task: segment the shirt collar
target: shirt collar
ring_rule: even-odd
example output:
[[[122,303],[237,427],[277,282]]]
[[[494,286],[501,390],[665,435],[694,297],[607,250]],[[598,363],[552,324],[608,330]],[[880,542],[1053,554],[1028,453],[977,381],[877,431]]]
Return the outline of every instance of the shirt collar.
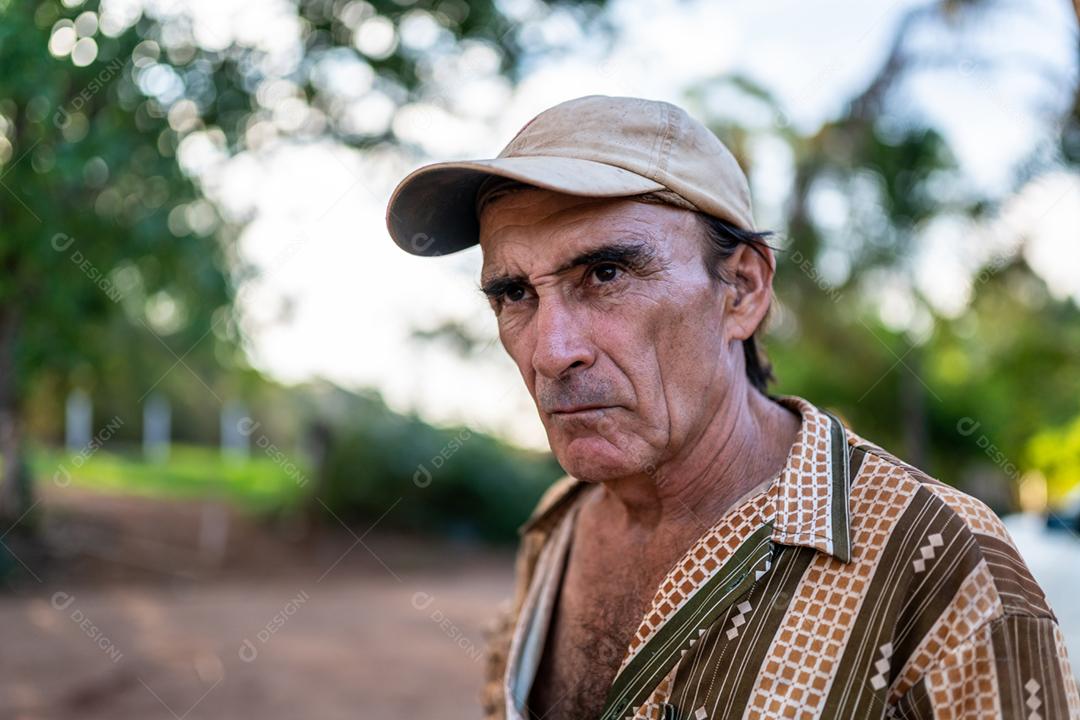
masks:
[[[777,396],[772,399],[799,414],[802,419],[799,432],[782,469],[768,491],[770,498],[768,517],[773,523],[772,539],[779,544],[812,547],[845,563],[852,560],[852,548],[848,497],[850,485],[850,471],[847,433],[842,423],[835,417],[798,396]],[[522,535],[536,529],[552,527],[589,483],[567,476],[557,482],[545,495],[532,515],[517,531]]]
[[[846,563],[853,559],[849,511],[850,457],[848,434],[839,419],[797,396],[778,396],[774,400],[802,415],[801,427],[783,468],[769,491],[772,500],[773,540],[780,544],[812,547]]]

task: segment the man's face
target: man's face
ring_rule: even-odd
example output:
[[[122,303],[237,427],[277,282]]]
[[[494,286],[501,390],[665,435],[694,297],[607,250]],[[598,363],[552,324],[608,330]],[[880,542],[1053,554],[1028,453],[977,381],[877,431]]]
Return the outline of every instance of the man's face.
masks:
[[[733,299],[734,287],[714,282],[705,269],[703,230],[694,213],[671,206],[620,199],[590,199],[528,188],[497,198],[485,207],[480,218],[480,242],[483,253],[482,286],[496,312],[501,342],[518,367],[537,406],[553,452],[566,472],[584,480],[599,482],[657,468],[699,437],[734,382],[745,382],[740,363],[742,333],[729,326],[726,309]]]

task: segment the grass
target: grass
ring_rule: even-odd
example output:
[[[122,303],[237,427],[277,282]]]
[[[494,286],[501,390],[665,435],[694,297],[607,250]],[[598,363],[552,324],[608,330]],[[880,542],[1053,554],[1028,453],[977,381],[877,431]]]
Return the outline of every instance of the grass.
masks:
[[[220,499],[253,512],[267,512],[295,504],[303,498],[310,475],[309,470],[290,458],[281,461],[262,455],[253,447],[250,459],[225,457],[217,448],[181,445],[173,445],[167,460],[155,463],[135,454],[124,454],[100,450],[87,457],[47,448],[37,448],[31,455],[31,467],[38,484],[53,482],[96,491],[170,499]]]

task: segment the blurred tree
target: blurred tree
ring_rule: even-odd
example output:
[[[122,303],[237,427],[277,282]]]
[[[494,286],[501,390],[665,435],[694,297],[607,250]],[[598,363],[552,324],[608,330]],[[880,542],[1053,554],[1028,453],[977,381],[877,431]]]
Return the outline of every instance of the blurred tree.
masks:
[[[7,3],[0,26],[0,63],[6,69],[0,85],[0,300],[0,454],[4,455],[0,513],[17,518],[30,506],[30,481],[24,456],[24,399],[33,382],[47,374],[60,375],[62,387],[92,386],[105,358],[146,343],[147,334],[169,347],[175,363],[209,327],[211,315],[229,302],[230,292],[224,257],[210,237],[216,222],[213,208],[201,199],[173,159],[172,137],[164,117],[139,98],[131,77],[146,53],[137,32],[130,30],[96,44],[97,15],[89,10],[64,20],[59,3]],[[112,345],[121,324],[127,336],[143,335],[140,342]]]
[[[337,389],[319,388],[323,394],[332,392],[334,403],[346,410],[337,423],[338,435],[328,446],[319,500],[344,519],[386,519],[386,525],[412,531],[504,542],[516,539],[516,530],[551,482],[563,473],[551,454],[524,450],[465,427],[435,428],[414,415],[402,416],[390,410],[376,393],[346,394]]]
[[[1042,473],[1047,482],[1047,489],[1051,504],[1068,499],[1070,491],[1074,493],[1080,486],[1080,415],[1075,420],[1063,427],[1045,429],[1033,437],[1028,443],[1026,460]]]
[[[273,137],[304,141],[330,136],[357,148],[409,143],[394,134],[392,116],[412,100],[445,105],[449,68],[514,76],[522,53],[540,40],[519,21],[557,10],[586,20],[603,2],[510,7],[492,1],[428,0],[423,2],[312,0],[251,6],[275,11],[260,26],[212,26],[179,5],[146,6],[113,3],[0,0],[0,269],[0,452],[3,457],[0,516],[21,516],[32,500],[24,450],[26,397],[39,387],[54,400],[72,386],[116,386],[114,374],[124,373],[125,396],[137,404],[179,367],[184,387],[216,397],[222,374],[243,365],[231,306],[242,271],[229,242],[241,217],[226,225],[193,181],[201,163],[259,146]]]
[[[1012,230],[1018,241],[1007,256],[989,258],[955,283],[972,286],[968,306],[956,317],[944,317],[921,291],[916,260],[927,241],[927,228],[943,217],[990,223],[1004,198],[981,197],[958,170],[944,137],[906,107],[900,88],[915,75],[938,65],[954,69],[963,53],[957,47],[939,58],[918,41],[976,23],[1001,7],[977,2],[930,2],[907,10],[899,23],[885,59],[862,91],[853,96],[839,115],[808,135],[796,131],[770,91],[745,77],[722,76],[694,90],[689,100],[708,108],[710,97],[736,98],[729,113],[711,122],[747,168],[753,167],[755,143],[765,135],[788,146],[794,176],[778,228],[777,306],[767,340],[779,381],[778,390],[818,398],[843,415],[862,433],[942,478],[979,494],[1001,511],[1011,510],[1010,489],[1033,454],[1025,452],[1026,441],[1042,427],[1060,425],[1076,415],[1080,384],[1075,368],[1080,312],[1075,302],[1053,300],[1044,283],[1023,260],[1024,227]],[[1079,100],[1062,128],[1063,156],[1080,163]],[[904,322],[885,322],[890,303],[903,305]],[[1042,162],[1035,170],[1056,171],[1061,164]],[[997,488],[975,480],[993,474]],[[974,436],[957,430],[979,425]],[[1030,175],[1018,174],[1017,185],[1030,181]]]

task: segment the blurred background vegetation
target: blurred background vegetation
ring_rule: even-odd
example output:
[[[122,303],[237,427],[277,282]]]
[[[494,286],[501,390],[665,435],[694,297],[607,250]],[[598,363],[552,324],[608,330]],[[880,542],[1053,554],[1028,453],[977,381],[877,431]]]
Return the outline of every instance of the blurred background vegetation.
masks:
[[[716,131],[749,171],[759,225],[776,232],[777,295],[764,344],[779,378],[774,392],[798,394],[841,415],[862,435],[1001,512],[1058,614],[1075,664],[1080,642],[1077,577],[1080,456],[1080,4],[1066,0],[738,4],[691,0],[187,0],[0,0],[0,589],[6,653],[0,654],[0,716],[21,718],[294,717],[475,717],[482,628],[510,590],[514,532],[560,469],[544,446],[537,418],[475,284],[480,260],[475,249],[436,260],[407,258],[388,241],[381,216],[393,185],[420,163],[496,152],[528,116],[587,91],[675,100]]]
[[[252,367],[236,305],[245,283],[258,274],[235,249],[246,218],[226,217],[177,152],[187,142],[228,158],[249,150],[272,137],[302,144],[327,139],[367,153],[389,146],[420,154],[389,127],[368,128],[338,74],[370,73],[368,85],[397,106],[446,101],[435,83],[439,63],[479,45],[493,52],[499,73],[512,83],[546,43],[505,2],[298,0],[290,13],[298,41],[285,64],[254,37],[215,36],[174,6],[151,4],[0,0],[0,440],[3,516],[31,535],[44,493],[68,486],[167,497],[220,497],[269,518],[295,513],[372,520],[400,500],[386,526],[507,542],[544,487],[561,472],[550,457],[464,427],[442,427],[388,408],[377,392],[320,381],[284,385]],[[796,129],[768,88],[738,74],[712,78],[687,95],[689,106],[718,93],[766,118],[755,125],[734,114],[705,118],[752,172],[760,139],[784,143],[796,172],[778,223],[778,300],[766,344],[783,392],[800,394],[840,412],[859,432],[1007,513],[1019,507],[1024,482],[1057,507],[1080,482],[1080,313],[1074,298],[1052,293],[1024,257],[1025,227],[1012,227],[1011,245],[978,258],[958,284],[967,295],[957,310],[945,314],[924,296],[912,260],[933,223],[987,220],[999,213],[1008,196],[985,196],[963,182],[946,138],[926,123],[897,120],[904,82],[929,63],[948,61],[923,54],[911,37],[931,27],[947,33],[979,21],[987,2],[932,2],[907,11],[881,67],[838,115],[810,133]],[[1016,170],[1013,191],[1047,173],[1074,172],[1080,160],[1080,93],[1053,79],[1068,109],[1045,120],[1051,140]],[[124,417],[104,441],[65,448],[65,410],[74,392],[91,401],[94,429]],[[172,450],[156,460],[145,452],[144,406],[158,397],[168,401]],[[452,324],[414,331],[418,346],[444,341],[463,358],[491,339]],[[540,17],[560,12],[598,35],[610,31],[599,4],[536,5]],[[889,322],[876,288],[903,287],[905,323]],[[397,42],[420,20],[435,24],[438,43]],[[220,450],[223,427],[229,423],[244,430],[239,455]]]

